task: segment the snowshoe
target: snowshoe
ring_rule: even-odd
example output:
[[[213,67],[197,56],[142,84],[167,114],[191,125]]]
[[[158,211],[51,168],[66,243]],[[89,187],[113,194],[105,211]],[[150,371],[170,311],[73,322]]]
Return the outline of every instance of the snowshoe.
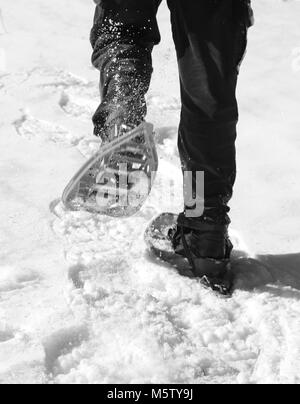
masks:
[[[224,253],[218,259],[214,258],[202,258],[192,245],[192,237],[196,237],[208,252],[212,248],[209,243],[216,245],[216,238],[215,234],[216,230],[223,231],[225,226],[215,225],[204,223],[196,223],[194,229],[185,227],[182,223],[182,215],[179,216],[171,213],[164,213],[151,222],[145,233],[145,241],[150,252],[161,260],[173,266],[181,273],[186,275],[190,274],[194,277],[199,279],[202,285],[224,296],[230,296],[232,292],[233,282],[231,273],[230,256],[232,249],[232,245],[225,231],[222,242],[225,247]],[[197,249],[204,255],[200,248]],[[219,249],[219,245],[213,248]]]
[[[66,208],[73,211],[82,210],[114,217],[130,217],[139,211],[149,195],[158,167],[158,158],[154,141],[153,130],[153,125],[144,122],[135,129],[130,130],[126,127],[116,128],[115,139],[101,146],[100,151],[87,161],[67,186],[62,196],[62,200]]]

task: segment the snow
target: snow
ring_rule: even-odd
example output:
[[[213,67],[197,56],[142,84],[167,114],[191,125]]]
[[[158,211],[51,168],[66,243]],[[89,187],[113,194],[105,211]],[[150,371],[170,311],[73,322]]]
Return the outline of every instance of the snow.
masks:
[[[300,367],[300,274],[299,234],[300,212],[298,110],[300,63],[300,33],[298,29],[300,3],[296,1],[253,0],[257,26],[250,31],[248,55],[242,68],[239,89],[241,112],[238,146],[239,174],[232,206],[235,252],[236,291],[232,299],[223,300],[201,287],[197,281],[184,277],[149,256],[145,250],[143,231],[151,219],[162,211],[179,211],[181,207],[181,178],[176,145],[176,134],[180,109],[177,71],[167,8],[163,4],[158,14],[164,42],[154,51],[155,72],[149,98],[149,120],[156,125],[160,164],[159,175],[152,194],[143,210],[134,218],[117,220],[84,213],[66,212],[58,200],[65,185],[77,169],[98,146],[92,139],[91,115],[98,102],[98,74],[91,66],[88,39],[94,4],[85,0],[33,1],[0,2],[0,167],[1,171],[0,188],[0,383],[299,383]],[[171,188],[172,196],[165,197],[166,186]]]

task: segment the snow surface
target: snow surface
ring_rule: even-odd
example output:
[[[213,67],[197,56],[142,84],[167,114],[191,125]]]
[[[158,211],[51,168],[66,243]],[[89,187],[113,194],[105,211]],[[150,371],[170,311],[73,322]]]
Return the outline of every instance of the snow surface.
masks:
[[[94,3],[86,0],[0,0],[0,193],[0,383],[13,383],[300,383],[300,199],[299,128],[300,58],[300,1],[254,0],[256,27],[251,29],[248,54],[241,73],[239,91],[241,117],[238,147],[239,175],[232,207],[235,251],[236,292],[231,300],[222,300],[203,288],[194,280],[182,277],[175,271],[149,257],[144,250],[143,230],[154,215],[166,210],[179,211],[181,207],[181,178],[176,145],[176,130],[180,109],[176,62],[170,33],[168,9],[162,5],[159,15],[163,41],[155,52],[155,72],[149,97],[149,121],[155,123],[160,156],[159,177],[149,202],[135,218],[120,220],[99,217],[84,213],[68,213],[57,201],[67,181],[97,146],[92,141],[91,115],[98,102],[98,74],[90,65],[90,47],[88,41]],[[173,194],[169,201],[162,198],[166,184],[173,184]]]

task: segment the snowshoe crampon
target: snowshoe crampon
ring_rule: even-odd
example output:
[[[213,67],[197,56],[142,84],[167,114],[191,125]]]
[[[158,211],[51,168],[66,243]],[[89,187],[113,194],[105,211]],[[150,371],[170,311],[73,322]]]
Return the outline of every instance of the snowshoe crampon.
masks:
[[[154,141],[153,130],[153,125],[147,123],[143,123],[135,129],[127,131],[123,129],[122,133],[117,132],[115,138],[110,142],[101,146],[100,151],[90,159],[86,163],[73,178],[66,188],[63,194],[62,200],[66,208],[73,211],[83,210],[115,217],[126,217],[131,216],[138,212],[146,200],[151,190],[156,174],[158,167],[158,158]]]

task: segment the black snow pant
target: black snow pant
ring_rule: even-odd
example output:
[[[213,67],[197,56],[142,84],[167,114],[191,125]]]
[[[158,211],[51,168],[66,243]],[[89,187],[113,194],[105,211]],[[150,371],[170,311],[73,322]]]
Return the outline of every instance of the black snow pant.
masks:
[[[205,206],[210,209],[227,206],[232,196],[236,173],[236,128],[238,120],[238,109],[236,97],[236,88],[239,68],[246,49],[247,31],[251,25],[253,14],[249,0],[168,0],[168,5],[171,12],[173,35],[178,57],[182,105],[181,120],[179,130],[179,150],[184,171],[203,171],[205,175]],[[148,91],[152,73],[152,62],[151,53],[154,46],[161,41],[156,16],[161,0],[94,0],[97,4],[94,23],[91,33],[91,42],[94,49],[92,59],[94,66],[101,71],[100,86],[102,102],[93,118],[96,136],[101,136],[105,141],[111,124],[123,123],[133,125],[141,123],[146,115],[145,95]]]

